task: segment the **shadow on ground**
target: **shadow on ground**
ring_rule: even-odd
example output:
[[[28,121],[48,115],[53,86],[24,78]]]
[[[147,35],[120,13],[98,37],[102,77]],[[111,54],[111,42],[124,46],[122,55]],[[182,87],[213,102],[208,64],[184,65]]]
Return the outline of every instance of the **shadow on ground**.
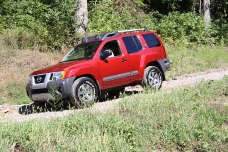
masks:
[[[35,103],[33,103],[19,107],[18,112],[19,114],[23,114],[27,115],[29,114],[40,113],[54,111],[58,111],[69,110],[76,109],[70,102],[69,100],[65,100],[62,105],[58,108],[53,108],[53,106],[52,106],[46,102],[45,102],[40,106],[38,107],[33,104]],[[105,102],[111,100],[117,99],[123,97],[122,95],[116,96],[108,96],[107,94],[103,94],[98,97],[98,102]],[[139,93],[139,91],[126,91],[125,90],[124,95],[130,95]]]
[[[25,115],[29,114],[40,113],[45,112],[56,111],[60,111],[74,109],[73,105],[68,101],[64,101],[62,105],[59,105],[54,108],[49,104],[47,102],[43,102],[39,107],[35,106],[34,103],[33,103],[19,107],[18,112],[20,114],[27,114]]]

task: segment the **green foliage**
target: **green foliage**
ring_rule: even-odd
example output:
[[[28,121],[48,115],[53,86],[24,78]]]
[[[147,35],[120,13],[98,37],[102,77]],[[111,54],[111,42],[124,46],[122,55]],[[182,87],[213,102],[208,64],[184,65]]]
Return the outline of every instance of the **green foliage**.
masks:
[[[25,122],[20,124],[12,123],[0,124],[1,130],[0,135],[1,139],[5,139],[0,141],[0,148],[3,152],[13,141],[20,143],[20,147],[28,151],[34,151],[32,150],[41,151],[118,151],[120,147],[126,151],[132,151],[134,143],[133,145],[134,138],[136,131],[134,127],[130,123],[127,119],[123,120],[116,116],[112,115],[106,117],[106,119],[102,118],[106,115],[98,115],[91,113],[87,113],[83,114],[77,113],[77,115],[72,115],[67,118],[54,120],[55,121],[39,121]],[[7,126],[12,128],[8,129],[7,130]]]
[[[89,15],[90,21],[89,19],[88,28],[89,32],[94,33],[101,33],[109,31],[113,31],[117,30],[144,27],[149,27],[147,26],[153,27],[154,23],[150,21],[150,17],[142,12],[142,10],[140,10],[139,6],[135,4],[130,6],[126,4],[130,4],[127,2],[129,1],[121,2],[121,6],[118,5],[118,0],[116,4],[115,1],[107,0],[103,0],[98,3],[99,4],[93,3],[90,4]]]
[[[36,42],[32,43],[31,43],[24,41],[30,46],[34,46],[34,43],[38,44],[47,36],[47,30],[45,26],[45,23],[42,23],[42,16],[45,12],[46,7],[48,6],[43,5],[39,2],[35,1],[18,1],[11,0],[7,1],[4,1],[2,5],[2,9],[1,13],[2,15],[1,19],[3,23],[5,29],[7,29],[6,32],[7,32],[12,29],[15,31],[15,37],[16,41],[20,41],[21,38],[24,38],[22,33],[30,33],[30,37]],[[6,33],[6,38],[8,38],[7,35]]]
[[[5,29],[15,29],[15,31],[22,31],[25,33],[30,33],[30,37],[33,37],[33,43],[27,42],[28,46],[41,45],[46,45],[53,48],[59,47],[63,44],[72,44],[75,40],[74,38],[75,32],[74,32],[76,25],[74,17],[74,13],[77,8],[78,4],[76,0],[71,0],[67,2],[64,2],[57,0],[49,2],[43,1],[32,1],[34,0],[22,1],[9,0],[3,1],[0,7],[0,12],[1,16],[0,17],[1,23]],[[18,38],[16,34],[17,39],[21,39],[21,34]]]
[[[183,89],[176,89],[170,93],[161,93],[157,92],[153,93],[138,95],[133,98],[129,97],[123,102],[119,112],[125,117],[131,117],[135,125],[140,126],[136,139],[145,139],[136,144],[146,148],[151,147],[151,150],[162,147],[166,147],[164,151],[174,151],[174,149],[181,151],[224,151],[228,148],[226,142],[228,135],[228,131],[221,126],[228,121],[227,112],[224,112],[225,108],[222,104],[221,98],[227,90],[226,85],[228,81],[228,77],[225,77],[223,80],[214,82],[210,81],[203,82],[195,87],[187,87]],[[215,105],[211,104],[216,102],[217,101],[218,110]],[[226,101],[227,97],[225,97],[224,102]]]
[[[228,46],[228,23],[227,19],[218,19],[214,21],[211,26],[211,36],[216,40],[214,41],[218,44],[222,44]]]
[[[166,16],[162,16],[161,19],[157,20],[156,29],[155,29],[161,36],[163,38],[169,42],[179,41],[183,42],[185,41],[189,42],[204,43],[206,42],[206,32],[204,23],[203,19],[199,15],[192,13],[183,13],[181,14],[177,12],[172,12],[174,13],[170,13]]]
[[[166,48],[168,56],[171,62],[171,67],[170,72],[167,72],[166,77],[169,79],[175,79],[177,75],[178,76],[189,73],[194,73],[202,71],[206,71],[209,69],[216,69],[223,68],[228,66],[228,57],[227,48],[222,46],[215,46],[205,45],[199,46],[195,44],[188,44],[188,47],[185,46],[187,45],[182,43],[178,43],[174,45],[166,45]]]
[[[7,101],[6,97],[1,99],[6,100],[6,101],[1,101],[0,104],[5,102],[6,103],[14,103],[21,104],[28,103],[30,102],[28,98],[27,97],[26,92],[23,90],[22,92],[22,87],[23,89],[25,88],[25,84],[20,82],[21,81],[14,81],[16,80],[12,81],[8,83],[7,84],[6,88],[4,88],[6,91],[7,89],[8,100],[12,100],[14,101]],[[1,92],[3,92],[3,89],[2,90]]]
[[[19,49],[28,48],[37,45],[38,36],[35,34],[28,31],[30,30],[25,30],[24,28],[20,27],[11,29],[10,28],[3,30],[2,34],[2,38],[4,42],[7,46],[9,46],[13,49]]]
[[[176,41],[180,43],[189,43],[187,42],[223,44],[227,46],[227,13],[226,9],[227,3],[225,0],[221,1],[220,3],[216,0],[211,1],[212,21],[210,32],[206,33],[201,13],[203,6],[200,7],[200,3],[192,0],[183,1],[179,0],[151,0],[147,1],[139,0],[128,0],[124,1],[116,0],[100,0],[98,1],[88,1],[89,21],[87,28],[89,32],[88,35],[95,33],[101,33],[118,30],[145,27],[158,32],[162,37],[164,39],[172,43]],[[14,45],[11,47],[23,48],[37,46],[44,48],[60,49],[64,45],[70,46],[80,39],[75,33],[75,27],[77,27],[75,20],[75,12],[77,9],[79,2],[78,0],[63,1],[59,0],[50,1],[46,0],[38,0],[34,1],[30,0],[26,1],[22,0],[2,0],[0,3],[0,33],[6,40],[8,45]]]
[[[58,93],[59,86],[53,83],[50,85],[50,94],[52,95],[53,99],[51,100],[47,100],[47,104],[51,106],[51,111],[53,111],[62,110],[63,106],[63,104],[62,97],[60,93]]]
[[[50,46],[59,47],[65,44],[69,45],[75,43],[75,27],[77,26],[75,20],[74,16],[75,14],[75,10],[77,9],[78,5],[79,2],[76,0],[64,1],[58,0],[56,0],[52,2],[44,15],[44,21],[48,26],[47,25],[48,34],[47,45]]]

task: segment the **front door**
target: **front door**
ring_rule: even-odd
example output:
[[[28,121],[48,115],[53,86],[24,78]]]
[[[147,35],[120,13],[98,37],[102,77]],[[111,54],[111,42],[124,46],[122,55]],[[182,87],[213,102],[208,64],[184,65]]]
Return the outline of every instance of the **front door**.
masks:
[[[128,66],[128,62],[126,56],[123,55],[118,43],[115,39],[114,41],[110,41],[106,43],[103,47],[101,51],[101,53],[108,50],[113,52],[113,54],[108,57],[104,59],[100,59],[98,62],[99,68],[99,72],[102,78],[102,88],[105,89],[109,89],[107,88],[118,86],[129,83],[130,79],[129,80],[130,74]]]

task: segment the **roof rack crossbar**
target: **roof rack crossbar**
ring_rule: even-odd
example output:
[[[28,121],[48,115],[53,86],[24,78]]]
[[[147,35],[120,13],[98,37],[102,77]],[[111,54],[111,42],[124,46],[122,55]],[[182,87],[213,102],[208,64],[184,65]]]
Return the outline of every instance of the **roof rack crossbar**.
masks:
[[[148,31],[148,29],[146,28],[142,28],[140,29],[136,29],[126,30],[118,31],[118,33],[130,32],[139,31]]]
[[[110,33],[106,33],[101,39],[103,40],[107,38],[108,37],[112,37],[117,35],[119,33],[117,32],[108,32]]]

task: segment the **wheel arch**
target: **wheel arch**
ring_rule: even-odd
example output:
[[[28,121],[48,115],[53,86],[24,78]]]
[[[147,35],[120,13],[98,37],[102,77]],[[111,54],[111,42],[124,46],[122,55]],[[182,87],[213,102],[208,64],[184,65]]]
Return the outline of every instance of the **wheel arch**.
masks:
[[[98,95],[102,94],[101,93],[100,88],[100,86],[98,82],[92,74],[84,74],[82,75],[76,76],[73,82],[77,80],[79,78],[83,77],[87,77],[93,80],[97,87],[98,91]]]
[[[160,72],[161,70],[162,76],[162,80],[165,81],[166,80],[164,72],[159,62],[158,61],[154,61],[152,62],[146,63],[148,64],[144,67],[147,68],[149,66],[157,66],[155,67],[159,68]]]

